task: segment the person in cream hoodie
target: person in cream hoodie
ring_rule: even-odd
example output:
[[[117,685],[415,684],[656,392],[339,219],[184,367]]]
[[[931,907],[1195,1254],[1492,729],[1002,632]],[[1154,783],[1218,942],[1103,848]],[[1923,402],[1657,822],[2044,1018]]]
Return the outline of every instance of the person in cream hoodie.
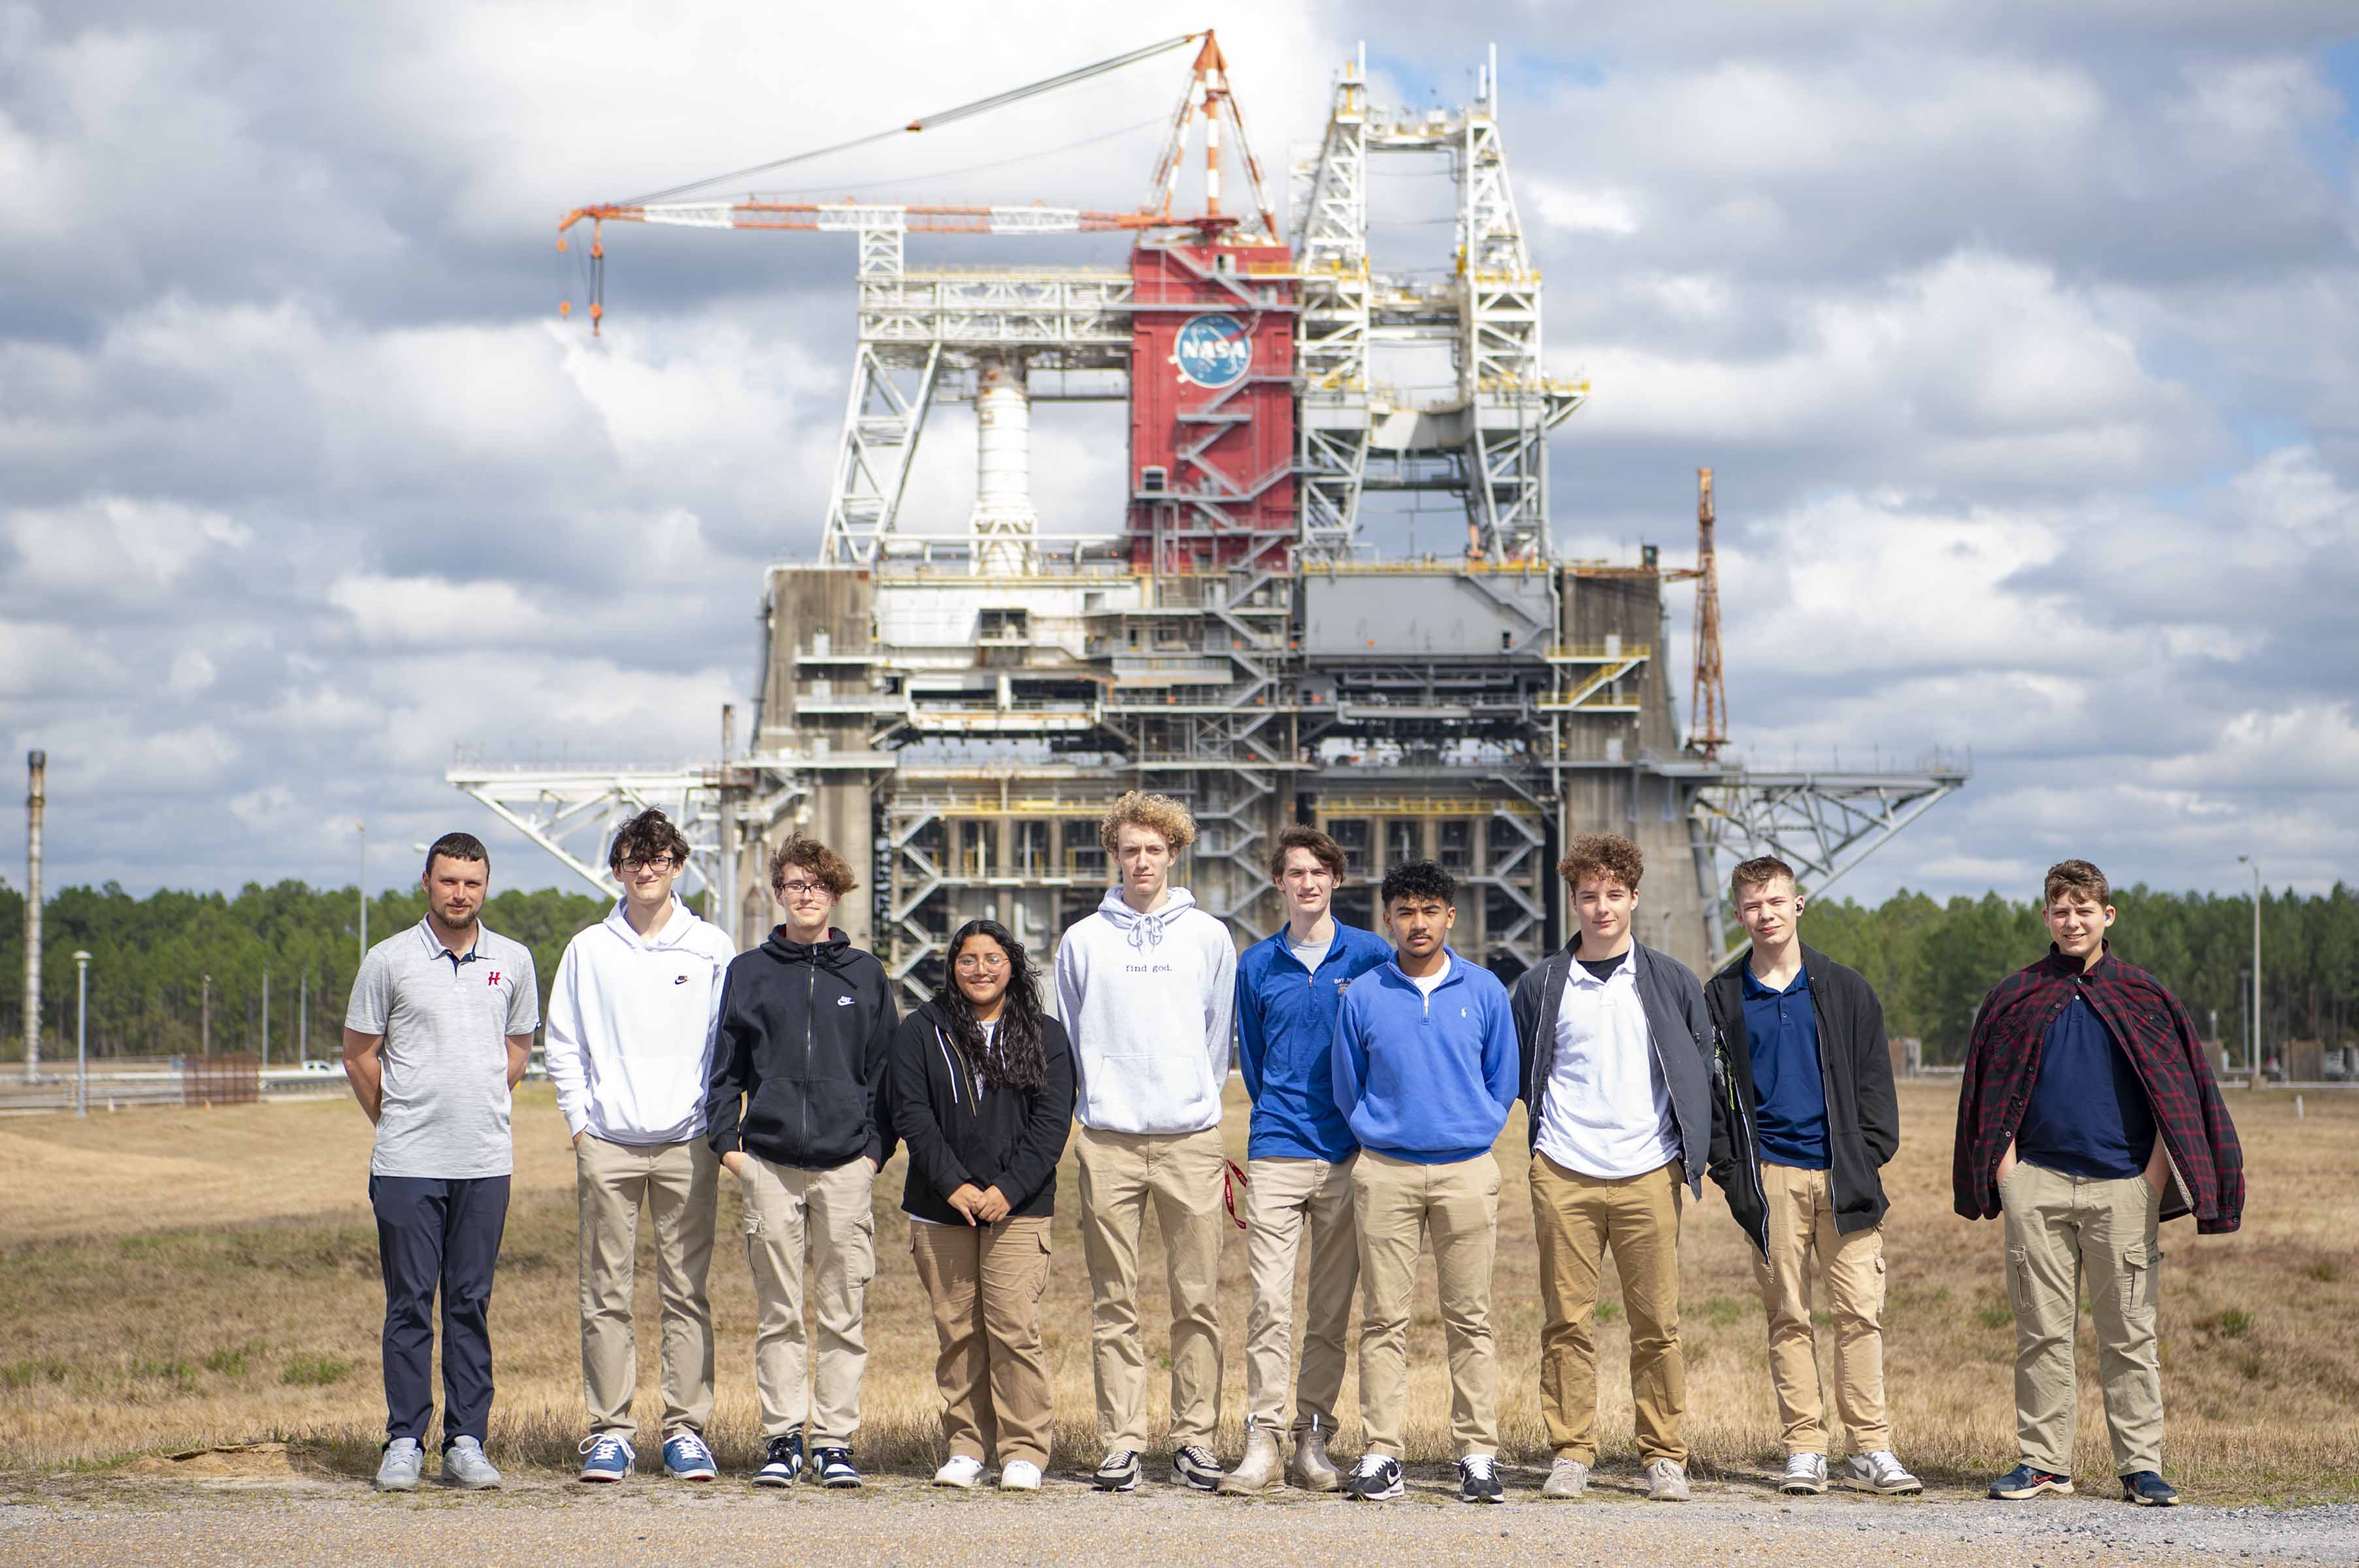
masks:
[[[704,1104],[712,1026],[734,945],[720,928],[692,914],[672,891],[687,862],[690,844],[663,812],[650,808],[616,833],[609,860],[625,894],[604,921],[572,938],[556,971],[548,1014],[546,1061],[577,1156],[582,1357],[590,1422],[580,1481],[618,1483],[635,1468],[636,1353],[632,1310],[637,1226],[643,1207],[652,1215],[663,1325],[661,1372],[665,1470],[676,1479],[712,1480],[716,1469],[702,1435],[713,1402],[714,1336],[706,1283],[715,1231],[716,1158],[705,1139]]]
[[[1131,791],[1116,801],[1101,823],[1101,840],[1121,876],[1097,910],[1064,933],[1054,963],[1058,1011],[1072,1042],[1076,1073],[1081,1229],[1093,1288],[1092,1347],[1097,1423],[1105,1455],[1093,1480],[1101,1491],[1134,1491],[1147,1443],[1145,1343],[1137,1306],[1140,1238],[1147,1204],[1153,1202],[1164,1242],[1170,1306],[1170,1428],[1175,1478],[1200,1491],[1216,1488],[1223,1474],[1210,1448],[1220,1422],[1222,1352],[1217,1294],[1226,1155],[1220,1131],[1223,1088],[1231,1068],[1235,948],[1225,925],[1169,883],[1175,859],[1194,841],[1195,823],[1184,806],[1166,795]]]

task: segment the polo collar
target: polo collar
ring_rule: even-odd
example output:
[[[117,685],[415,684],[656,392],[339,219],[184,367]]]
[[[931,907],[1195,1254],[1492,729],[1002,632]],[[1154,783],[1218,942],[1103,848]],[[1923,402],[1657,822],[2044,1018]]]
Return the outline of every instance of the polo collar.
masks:
[[[1636,957],[1639,946],[1634,939],[1622,956],[1622,962],[1603,978],[1593,977],[1586,968],[1579,951],[1577,936],[1574,945],[1567,949],[1569,978],[1573,984],[1603,986],[1625,975],[1636,980]]]
[[[2093,980],[2104,975],[2116,961],[2109,941],[2103,942],[2097,962],[2083,969],[2079,961],[2064,955],[2057,945],[2051,942],[2047,957],[2043,961],[2043,968],[2047,973],[2057,978],[2070,979],[2082,977]]]
[[[474,942],[467,953],[460,954],[449,948],[436,936],[429,918],[422,917],[416,928],[429,959],[448,957],[455,964],[471,961],[482,956],[485,928],[478,919]]]

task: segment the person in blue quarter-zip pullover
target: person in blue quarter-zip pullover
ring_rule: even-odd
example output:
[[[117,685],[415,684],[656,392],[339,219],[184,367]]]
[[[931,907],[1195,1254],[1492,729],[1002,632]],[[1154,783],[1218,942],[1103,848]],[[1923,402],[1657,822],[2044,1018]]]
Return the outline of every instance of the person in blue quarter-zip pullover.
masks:
[[[1517,1096],[1519,1055],[1509,996],[1497,978],[1451,952],[1445,941],[1455,917],[1453,879],[1437,864],[1419,860],[1388,870],[1380,887],[1385,920],[1397,949],[1394,959],[1364,975],[1345,992],[1332,1054],[1334,1101],[1361,1148],[1351,1176],[1364,1302],[1360,1369],[1364,1451],[1344,1487],[1355,1499],[1376,1500],[1401,1497],[1408,1330],[1420,1239],[1430,1235],[1451,1381],[1451,1428],[1462,1501],[1497,1503],[1497,1368],[1489,1313],[1500,1175],[1491,1150]]]
[[[1329,1054],[1346,986],[1392,956],[1382,936],[1336,922],[1329,904],[1348,867],[1334,839],[1313,827],[1294,824],[1278,833],[1269,868],[1288,914],[1288,925],[1240,955],[1235,989],[1239,1065],[1253,1103],[1245,1212],[1253,1292],[1245,1349],[1248,1413],[1245,1455],[1217,1487],[1225,1495],[1265,1493],[1279,1480],[1278,1433],[1284,1429],[1297,1255],[1307,1235],[1310,1259],[1305,1333],[1296,1390],[1293,1455],[1284,1473],[1287,1484],[1308,1490],[1334,1491],[1342,1478],[1325,1452],[1344,1375],[1346,1339],[1359,1267],[1352,1219],[1351,1167],[1358,1145],[1334,1100]]]

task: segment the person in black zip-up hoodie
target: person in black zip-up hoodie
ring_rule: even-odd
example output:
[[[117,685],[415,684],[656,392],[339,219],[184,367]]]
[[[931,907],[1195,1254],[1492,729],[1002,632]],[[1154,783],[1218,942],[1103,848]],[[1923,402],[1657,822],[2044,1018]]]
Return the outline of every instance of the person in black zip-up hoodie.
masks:
[[[871,1183],[896,1142],[885,1098],[891,1039],[899,1019],[883,964],[827,923],[835,903],[857,884],[843,859],[815,840],[795,834],[771,856],[771,883],[785,919],[761,945],[730,962],[716,1020],[706,1104],[707,1136],[721,1162],[740,1183],[748,1257],[759,1305],[755,1363],[766,1454],[755,1484],[791,1487],[808,1464],[829,1487],[861,1485],[851,1454],[864,1367],[864,1288],[875,1271]],[[804,1299],[807,1274],[817,1321],[816,1346],[806,1347]]]
[[[1060,1022],[1043,1015],[1035,975],[1023,946],[999,922],[984,918],[964,924],[950,941],[941,990],[901,1022],[892,1047],[889,1098],[895,1128],[910,1151],[902,1206],[910,1218],[911,1255],[934,1308],[945,1458],[936,1484],[973,1488],[995,1453],[1004,1489],[1037,1490],[1049,1455],[1053,1412],[1038,1306],[1047,1278],[1058,1162],[1070,1133],[1075,1094],[1072,1052]]]
[[[1797,931],[1804,900],[1786,862],[1764,856],[1735,868],[1731,900],[1753,942],[1704,987],[1715,1036],[1712,1134],[1708,1173],[1726,1195],[1732,1214],[1750,1239],[1767,1319],[1769,1367],[1781,1416],[1786,1465],[1780,1490],[1794,1496],[1821,1495],[1829,1486],[1829,1444],[1814,1347],[1812,1262],[1823,1278],[1834,1331],[1834,1404],[1854,1452],[1834,1475],[1847,1485],[1889,1494],[1913,1494],[1923,1488],[1894,1454],[1883,1372],[1882,1312],[1886,1277],[1881,1225],[1888,1204],[1878,1173],[1898,1148],[1897,1108],[1881,1004],[1864,977],[1800,943]]]

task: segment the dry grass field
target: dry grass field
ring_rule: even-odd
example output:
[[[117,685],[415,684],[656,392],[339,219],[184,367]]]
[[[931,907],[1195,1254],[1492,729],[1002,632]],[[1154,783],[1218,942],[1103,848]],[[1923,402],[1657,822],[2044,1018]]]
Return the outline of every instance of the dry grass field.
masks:
[[[367,1124],[349,1101],[9,1120],[0,1138],[0,1471],[54,1472],[200,1444],[283,1438],[319,1470],[365,1475],[382,1428],[376,1345],[381,1301],[365,1190]],[[2312,1096],[2300,1120],[2288,1095],[2234,1096],[2252,1181],[2245,1228],[2232,1238],[2196,1238],[2190,1221],[2165,1229],[2164,1334],[2169,1474],[2199,1499],[2354,1498],[2359,1487],[2359,1096]],[[1897,1444],[1936,1487],[1973,1486],[2012,1463],[2011,1326],[1998,1270],[1999,1231],[1952,1217],[1947,1192],[1953,1087],[1904,1085],[1905,1148],[1890,1172],[1888,1357]],[[519,1094],[517,1176],[492,1318],[499,1389],[491,1448],[504,1465],[552,1472],[571,1464],[581,1427],[571,1158],[549,1089]],[[1689,1433],[1700,1478],[1759,1476],[1777,1461],[1760,1309],[1744,1241],[1710,1188],[1683,1233],[1683,1332],[1690,1371]],[[871,1290],[864,1461],[913,1472],[934,1462],[933,1334],[908,1254],[897,1158],[877,1182],[879,1274]],[[1505,1174],[1495,1308],[1503,1359],[1504,1432],[1511,1458],[1545,1457],[1535,1392],[1538,1311],[1520,1118],[1498,1145]],[[1059,1468],[1095,1462],[1086,1339],[1087,1288],[1073,1217],[1069,1159],[1046,1312],[1060,1409]],[[712,1435],[726,1466],[743,1470],[755,1454],[751,1297],[727,1182],[713,1278],[723,1382]],[[1411,1457],[1443,1459],[1447,1394],[1428,1268],[1413,1357]],[[1609,1307],[1603,1381],[1606,1473],[1635,1468],[1622,1323]],[[1234,1454],[1242,1409],[1245,1246],[1234,1237],[1224,1259],[1228,1440]],[[2091,1480],[2111,1473],[2085,1329],[2079,1472]],[[654,1303],[643,1265],[641,1420],[654,1423]],[[1230,1142],[1242,1155],[1246,1111],[1234,1084]],[[1349,1390],[1342,1449],[1354,1445]]]

